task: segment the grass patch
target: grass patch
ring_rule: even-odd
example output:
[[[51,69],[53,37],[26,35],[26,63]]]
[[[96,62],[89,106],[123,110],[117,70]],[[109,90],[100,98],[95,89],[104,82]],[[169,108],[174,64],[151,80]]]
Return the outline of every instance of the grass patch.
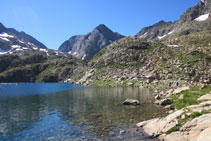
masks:
[[[86,68],[82,68],[81,70],[77,72],[77,73],[73,78],[73,80],[78,80],[84,76],[86,71]]]
[[[44,76],[54,70],[55,70],[55,66],[51,65],[49,65],[43,72],[39,73],[36,77],[36,82],[40,82]]]
[[[107,81],[102,81],[92,80],[94,81],[90,81],[89,84],[89,85],[98,86],[111,86],[114,87],[119,85],[114,81],[113,80]]]
[[[106,48],[104,48],[98,52],[93,58],[94,59],[90,60],[89,64],[92,64],[97,62],[101,56],[105,54],[106,50]]]
[[[192,87],[188,90],[184,91],[183,90],[180,94],[171,96],[172,101],[173,99],[173,105],[172,103],[171,108],[181,109],[188,106],[197,104],[201,103],[200,102],[196,100],[203,95],[204,95],[210,92],[211,90],[211,85],[208,85],[206,88],[202,89],[200,89],[200,86],[194,87]],[[183,99],[178,98],[182,95],[183,95]]]

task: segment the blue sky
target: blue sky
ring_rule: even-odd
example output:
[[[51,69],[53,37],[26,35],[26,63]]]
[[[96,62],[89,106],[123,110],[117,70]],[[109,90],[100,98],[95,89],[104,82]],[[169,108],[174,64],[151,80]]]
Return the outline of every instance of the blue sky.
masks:
[[[4,24],[7,27],[13,27],[19,31],[23,31],[31,35],[43,43],[49,48],[53,49],[57,49],[63,42],[73,35],[77,35],[86,34],[99,24],[104,24],[110,28],[110,29],[126,36],[130,36],[134,35],[140,31],[143,27],[151,25],[161,20],[170,21],[174,21],[178,19],[184,11],[193,6],[197,4],[200,0],[1,0],[0,17],[0,22]]]

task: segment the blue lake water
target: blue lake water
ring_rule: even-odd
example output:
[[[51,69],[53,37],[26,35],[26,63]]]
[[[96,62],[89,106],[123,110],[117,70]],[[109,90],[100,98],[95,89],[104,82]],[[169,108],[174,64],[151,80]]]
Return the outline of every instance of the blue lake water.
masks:
[[[18,83],[16,84],[0,84],[0,140],[28,141],[57,140],[94,140],[98,139],[109,140],[154,140],[143,134],[143,132],[138,129],[134,128],[135,124],[141,121],[150,119],[153,117],[163,116],[165,112],[161,107],[158,107],[153,104],[153,98],[151,89],[131,88],[118,88],[88,87],[66,83]],[[125,106],[121,104],[126,98],[132,98],[137,99],[141,102],[141,106]]]

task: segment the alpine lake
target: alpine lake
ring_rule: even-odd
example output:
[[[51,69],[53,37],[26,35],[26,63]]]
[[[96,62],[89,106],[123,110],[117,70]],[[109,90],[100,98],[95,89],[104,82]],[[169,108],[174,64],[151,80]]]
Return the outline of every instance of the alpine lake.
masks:
[[[136,123],[156,117],[161,117],[165,115],[165,111],[164,109],[153,104],[154,100],[151,89],[124,87],[117,87],[113,88],[109,87],[91,87],[79,85],[75,85],[68,83],[15,83],[9,84],[0,84],[0,140],[7,141],[5,140],[21,141],[66,140],[144,140],[157,140],[147,136],[139,129],[135,127]],[[128,98],[140,100],[140,106],[127,106],[122,104],[123,101]]]

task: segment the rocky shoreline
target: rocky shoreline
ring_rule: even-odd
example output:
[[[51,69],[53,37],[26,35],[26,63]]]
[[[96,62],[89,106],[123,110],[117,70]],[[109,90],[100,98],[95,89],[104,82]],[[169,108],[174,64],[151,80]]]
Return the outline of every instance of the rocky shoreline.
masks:
[[[171,140],[172,141],[178,141],[195,140],[200,141],[211,140],[211,133],[210,135],[211,129],[211,85],[204,85],[200,86],[196,86],[192,87],[182,86],[177,88],[173,88],[163,91],[155,91],[155,100],[156,98],[155,104],[161,105],[168,110],[168,116],[161,118],[156,118],[138,123],[136,126],[141,128],[145,133],[152,137],[156,137],[160,140],[167,141]]]

